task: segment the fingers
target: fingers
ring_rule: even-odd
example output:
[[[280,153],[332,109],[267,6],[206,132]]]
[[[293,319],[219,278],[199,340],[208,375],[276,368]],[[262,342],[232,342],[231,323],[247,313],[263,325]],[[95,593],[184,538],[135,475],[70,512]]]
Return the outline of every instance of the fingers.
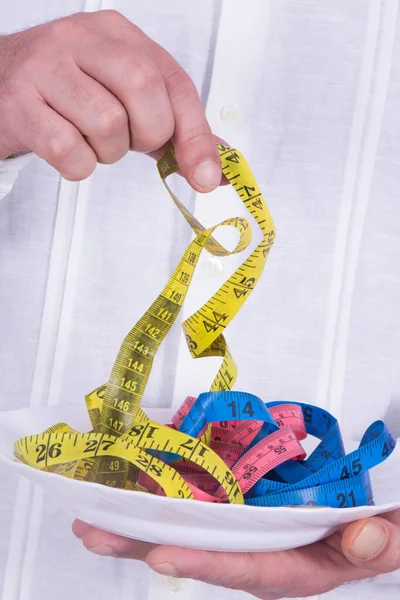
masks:
[[[100,11],[96,13],[79,13],[11,36],[11,58],[0,71],[0,97],[3,119],[0,125],[0,157],[24,150],[32,150],[44,158],[69,180],[81,179],[88,176],[94,168],[94,159],[106,163],[113,163],[123,156],[129,148],[142,152],[155,152],[173,140],[181,173],[194,188],[201,192],[211,191],[221,183],[221,165],[215,142],[193,82],[176,61],[163,49],[116,11]],[[33,127],[37,135],[26,135],[23,127],[24,115],[29,114],[24,124]]]
[[[94,151],[99,162],[111,164],[119,160],[129,151],[130,143],[128,116],[123,105],[118,101],[116,97],[103,86],[80,70],[71,59],[64,67],[63,74],[57,81],[55,86],[52,73],[45,73],[42,80],[40,91],[47,104],[73,124],[80,131]]]
[[[77,538],[81,539],[85,547],[90,551],[98,555],[139,560],[144,560],[151,549],[156,547],[152,544],[123,537],[97,529],[81,521],[75,520],[72,526],[72,531]]]
[[[182,174],[194,188],[201,192],[209,192],[221,183],[221,166],[213,135],[206,118],[196,89],[191,79],[170,55],[120,15],[111,12],[97,16],[98,21],[110,20],[119,27],[119,37],[109,37],[106,41],[95,29],[90,37],[91,47],[95,49],[96,61],[87,51],[86,43],[81,49],[77,57],[78,64],[84,71],[104,85],[124,103],[129,118],[132,138],[131,143],[133,149],[143,152],[149,152],[159,149],[172,138],[178,163]]]
[[[310,546],[291,551],[264,553],[219,553],[158,546],[149,552],[146,562],[155,571],[170,576],[190,578],[229,588],[247,591],[266,599],[287,596],[306,596],[322,593],[336,587],[344,582],[366,576],[364,572],[348,562],[342,554],[322,542]]]
[[[217,553],[205,551],[199,551],[174,547],[165,547],[159,546],[150,552],[146,560],[148,565],[157,572],[168,576],[189,578],[220,586],[243,590],[267,589],[262,576],[265,571],[266,565],[261,569],[262,558],[268,563],[268,556],[248,553]]]
[[[76,127],[58,114],[43,102],[38,99],[33,99],[28,111],[23,109],[19,114],[18,126],[23,133],[24,145],[55,168],[65,178],[72,181],[77,181],[85,179],[94,171],[97,161],[96,155]]]
[[[153,61],[131,45],[118,41],[101,37],[92,40],[92,48],[96,59],[84,49],[78,54],[78,65],[81,69],[108,89],[118,98],[125,108],[129,119],[132,149],[141,152],[147,152],[160,147],[171,138],[174,130],[174,116],[162,75]]]
[[[380,517],[376,517],[359,521],[351,524],[347,527],[343,535],[342,542],[343,553],[350,562],[374,573],[388,573],[400,568],[400,511],[396,511],[389,516],[390,521]]]

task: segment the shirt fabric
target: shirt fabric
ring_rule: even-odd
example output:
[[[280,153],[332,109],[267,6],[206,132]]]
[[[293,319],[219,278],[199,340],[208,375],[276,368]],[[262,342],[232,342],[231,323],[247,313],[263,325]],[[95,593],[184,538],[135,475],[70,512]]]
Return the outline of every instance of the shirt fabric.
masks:
[[[172,53],[195,82],[214,132],[244,153],[265,196],[277,226],[277,239],[260,283],[227,331],[227,340],[240,368],[236,387],[256,394],[265,400],[288,399],[319,404],[339,418],[345,437],[359,440],[370,422],[383,417],[398,437],[400,433],[400,207],[397,195],[400,188],[400,33],[398,0],[249,0],[203,0],[198,2],[151,0],[63,0],[17,0],[0,9],[0,32],[7,33],[80,10],[116,8]],[[44,161],[24,156],[0,163],[0,302],[1,317],[0,372],[0,410],[84,401],[84,394],[106,381],[123,337],[160,291],[192,236],[190,230],[162,187],[154,163],[147,157],[130,153],[114,166],[99,165],[91,178],[81,183],[66,182]],[[246,600],[248,594],[159,576],[140,563],[99,557],[86,552],[70,532],[70,519],[24,479],[17,480],[0,463],[0,600],[158,599],[171,597],[199,600],[210,594],[213,600]],[[179,325],[175,326],[158,353],[144,399],[146,406],[178,406],[186,396],[208,390],[219,363],[218,359],[191,361]],[[206,227],[232,216],[249,216],[229,186],[206,196],[194,192],[182,179],[174,182],[176,194]],[[216,262],[203,257],[181,316],[188,317],[244,259],[241,255]],[[399,579],[392,575],[346,586],[323,596],[327,598],[399,598]],[[23,169],[11,191],[19,167]],[[14,377],[17,363],[22,377]]]

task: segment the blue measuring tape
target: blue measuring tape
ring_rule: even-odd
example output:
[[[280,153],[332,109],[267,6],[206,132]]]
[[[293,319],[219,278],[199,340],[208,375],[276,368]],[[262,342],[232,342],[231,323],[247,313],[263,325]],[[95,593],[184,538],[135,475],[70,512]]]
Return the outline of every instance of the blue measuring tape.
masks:
[[[179,430],[196,438],[208,423],[235,421],[262,421],[263,425],[254,439],[245,449],[245,453],[264,441],[268,445],[268,436],[279,430],[279,426],[273,417],[269,409],[277,406],[296,405],[301,408],[306,430],[308,435],[318,438],[320,442],[310,456],[303,460],[288,460],[263,475],[245,494],[245,503],[254,506],[288,506],[301,505],[328,506],[336,508],[344,508],[374,504],[369,470],[388,458],[395,448],[396,440],[383,421],[376,421],[366,431],[357,449],[346,455],[338,422],[330,413],[318,407],[304,403],[281,401],[264,403],[259,397],[248,393],[228,391],[229,392],[209,392],[201,394],[191,408],[181,424]]]

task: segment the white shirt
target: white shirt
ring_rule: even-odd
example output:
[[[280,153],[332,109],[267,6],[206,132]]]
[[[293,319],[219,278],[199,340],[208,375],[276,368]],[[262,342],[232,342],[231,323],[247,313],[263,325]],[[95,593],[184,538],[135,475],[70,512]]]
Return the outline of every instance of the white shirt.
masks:
[[[400,116],[399,0],[250,0],[204,0],[198,3],[156,0],[86,0],[86,10],[113,7],[124,14],[173,54],[197,84],[212,130],[244,153],[265,195],[277,227],[277,240],[258,288],[226,332],[229,344],[240,368],[236,388],[255,393],[265,400],[290,399],[320,404],[339,418],[345,436],[359,439],[370,422],[383,417],[398,437],[400,433]],[[98,166],[91,179],[80,184],[64,182],[54,170],[35,157],[23,171],[10,192],[17,170],[28,161],[27,156],[0,164],[0,297],[1,325],[0,366],[0,409],[83,401],[84,394],[106,380],[123,337],[159,292],[192,235],[162,187],[152,160],[132,153],[114,166]],[[247,594],[163,578],[139,563],[97,557],[86,552],[70,533],[71,521],[25,481],[16,481],[0,464],[1,489],[0,532],[0,600],[21,600],[138,598],[148,600],[171,597],[199,600],[210,594],[213,600],[246,599]],[[145,396],[146,405],[178,405],[185,397],[208,389],[219,361],[191,361],[178,325],[161,347]],[[0,10],[0,31],[9,32],[83,9],[81,0],[56,3],[49,0],[15,0]],[[221,189],[208,196],[196,194],[181,180],[176,186],[177,194],[206,226],[246,212],[230,188]],[[204,257],[182,316],[190,315],[244,258],[240,256],[224,260],[221,272]],[[399,598],[395,575],[329,593],[326,598],[378,597]],[[14,378],[15,364],[23,367],[24,378]]]

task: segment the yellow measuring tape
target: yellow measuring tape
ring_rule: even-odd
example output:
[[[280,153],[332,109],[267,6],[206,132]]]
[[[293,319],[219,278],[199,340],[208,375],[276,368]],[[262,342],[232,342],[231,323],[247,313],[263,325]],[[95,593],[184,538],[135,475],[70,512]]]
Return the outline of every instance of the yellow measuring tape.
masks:
[[[251,241],[251,229],[247,220],[239,217],[228,219],[206,230],[176,197],[166,182],[166,178],[179,170],[172,146],[157,163],[160,175],[168,192],[196,235],[185,251],[170,279],[158,297],[124,339],[107,383],[85,397],[93,429],[90,433],[80,434],[65,424],[55,425],[41,434],[24,438],[15,443],[15,454],[20,460],[33,467],[54,472],[68,477],[96,482],[115,487],[145,491],[137,482],[139,470],[143,471],[159,484],[168,497],[193,498],[193,492],[183,478],[173,467],[146,451],[150,450],[174,453],[200,466],[213,476],[225,491],[230,503],[243,503],[243,496],[237,480],[221,458],[209,446],[210,426],[200,439],[195,438],[150,420],[140,406],[156,352],[176,319],[186,296],[201,252],[204,248],[214,256],[228,256],[246,249]],[[218,144],[223,173],[262,230],[262,240],[250,255],[212,297],[182,325],[189,350],[193,358],[219,356],[223,359],[210,391],[231,390],[237,375],[237,367],[224,337],[224,330],[238,312],[255,286],[262,273],[275,237],[275,227],[261,192],[247,163],[238,150]],[[235,249],[229,252],[211,236],[219,226],[234,226],[241,236]]]

